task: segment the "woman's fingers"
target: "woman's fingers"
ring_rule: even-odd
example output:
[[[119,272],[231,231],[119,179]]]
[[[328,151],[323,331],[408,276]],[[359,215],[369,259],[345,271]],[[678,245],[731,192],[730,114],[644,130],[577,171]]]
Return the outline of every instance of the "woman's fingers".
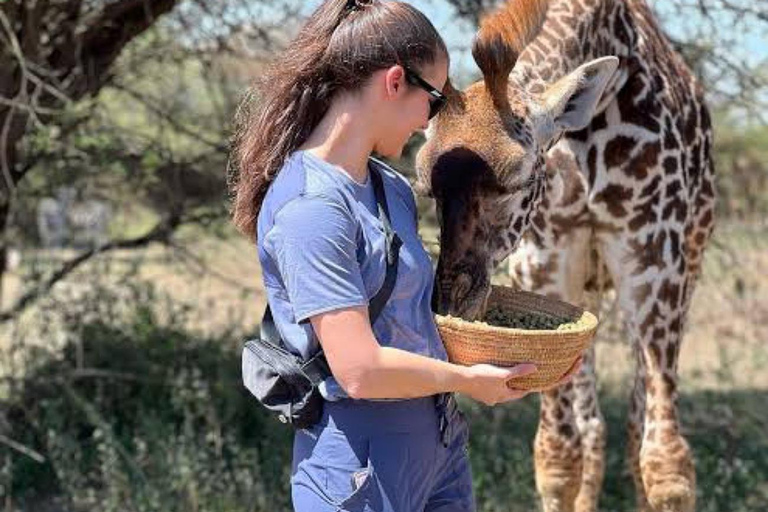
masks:
[[[522,363],[508,368],[509,374],[509,378],[519,377],[527,375],[534,373],[537,369],[536,365],[532,363]]]
[[[509,367],[502,367],[486,364],[479,364],[471,367],[476,379],[468,394],[477,400],[488,405],[492,405],[522,398],[527,395],[529,391],[517,389],[510,385],[512,379],[533,373],[538,369],[533,363],[523,363]]]
[[[509,372],[506,381],[506,387],[511,390],[515,389],[511,381],[515,378],[525,376],[534,373],[537,369],[536,365],[532,363],[522,363],[508,368]]]
[[[511,386],[511,379],[535,373],[537,369],[536,365],[532,363],[522,363],[509,368],[509,377],[506,382],[506,388],[505,392],[506,394],[501,401],[506,402],[520,399],[526,396],[530,392],[527,390],[517,389]]]

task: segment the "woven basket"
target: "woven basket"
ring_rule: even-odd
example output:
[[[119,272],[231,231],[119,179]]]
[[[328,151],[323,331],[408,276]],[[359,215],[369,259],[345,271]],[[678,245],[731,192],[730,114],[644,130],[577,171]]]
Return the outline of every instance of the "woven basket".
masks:
[[[488,308],[498,307],[507,312],[543,313],[567,318],[574,322],[582,319],[582,325],[572,330],[528,330],[498,327],[478,322],[471,322],[455,317],[436,315],[437,326],[451,362],[468,366],[483,363],[493,364],[499,366],[510,366],[525,362],[536,363],[537,369],[535,373],[511,379],[508,385],[517,389],[538,391],[549,388],[564,376],[578,358],[589,346],[594,336],[598,322],[593,314],[573,305],[540,295],[500,286],[493,286],[488,302]]]

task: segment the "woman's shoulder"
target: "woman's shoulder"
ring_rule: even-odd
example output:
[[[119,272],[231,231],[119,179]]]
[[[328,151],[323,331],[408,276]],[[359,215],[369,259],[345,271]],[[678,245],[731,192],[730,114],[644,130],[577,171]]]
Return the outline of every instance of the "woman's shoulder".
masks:
[[[274,180],[270,185],[260,211],[258,222],[261,232],[268,231],[282,212],[292,211],[298,208],[306,212],[325,208],[337,211],[349,211],[348,200],[332,178],[321,172],[313,172],[311,168],[312,163],[306,161],[302,153],[297,151],[291,154],[285,161]]]
[[[301,199],[307,200],[316,199],[321,199],[328,202],[345,202],[345,197],[338,183],[329,173],[325,172],[311,160],[306,158],[304,152],[296,151],[288,157],[278,173],[268,192],[268,196],[265,201],[272,210],[277,211],[292,200]]]

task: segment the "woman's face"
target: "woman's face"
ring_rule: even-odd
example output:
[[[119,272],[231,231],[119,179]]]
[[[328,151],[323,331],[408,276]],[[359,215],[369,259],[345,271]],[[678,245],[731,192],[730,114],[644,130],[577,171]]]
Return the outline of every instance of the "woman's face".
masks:
[[[380,109],[376,109],[376,115],[373,120],[376,124],[377,140],[373,150],[381,155],[391,158],[399,158],[405,145],[414,132],[427,129],[431,95],[424,89],[408,82],[402,67],[396,66],[384,71],[384,78],[386,99]],[[442,55],[436,62],[412,70],[441,92],[448,78],[448,61]]]

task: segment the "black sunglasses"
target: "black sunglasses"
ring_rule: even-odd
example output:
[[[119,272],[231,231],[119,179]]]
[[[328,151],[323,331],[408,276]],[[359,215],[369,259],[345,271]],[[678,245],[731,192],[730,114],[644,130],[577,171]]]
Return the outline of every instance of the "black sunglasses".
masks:
[[[422,78],[407,66],[402,66],[405,71],[406,80],[411,84],[421,88],[427,92],[431,97],[429,101],[430,109],[428,119],[431,119],[441,111],[447,102],[446,96]]]

